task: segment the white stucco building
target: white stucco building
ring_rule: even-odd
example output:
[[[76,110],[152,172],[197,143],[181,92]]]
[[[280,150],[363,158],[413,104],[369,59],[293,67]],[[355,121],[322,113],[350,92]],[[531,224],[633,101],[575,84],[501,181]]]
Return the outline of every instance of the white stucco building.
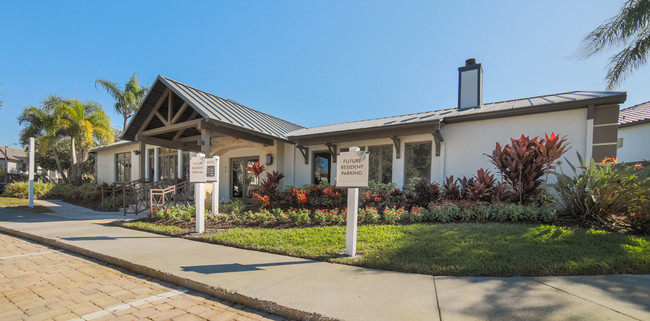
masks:
[[[640,104],[623,109],[619,112],[619,128],[618,132],[619,148],[617,153],[618,161],[623,162],[629,162],[650,161],[650,102]]]
[[[220,156],[220,199],[248,199],[248,190],[255,182],[245,169],[248,164],[258,162],[265,165],[268,171],[284,172],[283,186],[300,186],[321,181],[335,183],[335,164],[338,153],[352,146],[360,147],[370,152],[370,179],[382,182],[393,182],[401,187],[414,177],[424,177],[432,181],[441,181],[447,176],[471,176],[480,168],[493,169],[484,153],[491,153],[497,141],[503,144],[522,135],[539,136],[553,132],[566,137],[571,148],[566,157],[572,158],[576,151],[586,158],[602,159],[616,156],[619,105],[626,100],[626,92],[577,91],[488,103],[482,103],[482,67],[471,58],[459,70],[458,107],[425,111],[420,113],[307,128],[286,121],[162,76],[157,78],[143,104],[129,124],[121,141],[111,146],[96,148],[98,182],[108,182],[133,180],[143,177],[153,180],[186,176],[188,152],[199,152]]]

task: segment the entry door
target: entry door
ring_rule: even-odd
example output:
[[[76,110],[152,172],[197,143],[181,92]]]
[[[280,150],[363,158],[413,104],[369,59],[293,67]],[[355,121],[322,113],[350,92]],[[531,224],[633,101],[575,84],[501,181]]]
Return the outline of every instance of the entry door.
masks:
[[[241,158],[231,158],[231,172],[230,193],[231,199],[238,199],[248,203],[252,197],[252,189],[258,185],[258,181],[253,174],[247,171],[246,168],[250,165],[260,161],[258,157],[243,157]]]

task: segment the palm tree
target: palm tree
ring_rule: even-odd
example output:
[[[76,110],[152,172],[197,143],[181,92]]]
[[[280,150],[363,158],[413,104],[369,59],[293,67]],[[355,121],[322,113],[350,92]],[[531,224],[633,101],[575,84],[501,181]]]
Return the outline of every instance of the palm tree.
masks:
[[[101,79],[96,80],[95,84],[96,88],[99,83],[116,101],[114,106],[116,111],[124,117],[122,132],[124,132],[129,118],[132,117],[142,103],[150,88],[145,86],[141,87],[135,74],[133,74],[125,85],[124,90],[120,89],[118,84],[116,83]]]
[[[590,57],[604,50],[614,47],[625,46],[622,50],[611,57],[606,78],[608,89],[616,88],[628,74],[646,63],[647,54],[650,50],[650,1],[628,0],[618,14],[594,30],[585,37],[579,55],[585,57]]]
[[[95,143],[107,144],[111,144],[114,140],[110,119],[105,113],[100,105],[95,102],[80,102],[73,98],[56,105],[54,113],[57,122],[60,127],[71,139],[71,162],[72,174],[75,184],[80,184],[82,176],[82,165],[89,159],[90,149],[94,148]],[[76,156],[79,151],[79,157]]]
[[[58,172],[62,175],[64,182],[68,184],[68,180],[62,165],[57,150],[57,146],[61,141],[63,137],[61,130],[54,114],[54,107],[64,101],[61,97],[54,95],[50,95],[41,103],[41,107],[29,106],[25,107],[18,119],[19,124],[27,123],[27,126],[22,129],[19,138],[22,145],[27,145],[30,137],[35,137],[36,142],[36,146],[41,157],[51,152],[56,164]]]

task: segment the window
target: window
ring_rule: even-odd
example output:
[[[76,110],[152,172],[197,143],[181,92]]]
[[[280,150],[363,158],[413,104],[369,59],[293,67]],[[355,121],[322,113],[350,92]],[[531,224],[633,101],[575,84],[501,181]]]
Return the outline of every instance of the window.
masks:
[[[381,146],[371,146],[368,148],[369,156],[369,181],[373,181],[386,184],[392,182],[392,171],[393,149],[393,145],[383,145]]]
[[[176,149],[166,148],[160,148],[159,154],[158,171],[160,180],[167,179],[173,179],[178,178],[178,154]]]
[[[405,143],[405,184],[409,184],[414,178],[423,178],[430,182],[431,174],[431,168],[432,146],[431,141],[426,142],[412,143]]]
[[[321,182],[331,184],[331,154],[328,152],[315,152],[313,159],[313,165],[312,172],[313,170],[312,183],[315,184],[320,184]]]
[[[116,182],[131,182],[131,152],[126,152],[124,153],[118,153],[115,155],[116,165]]]
[[[153,147],[152,149],[148,149],[148,164],[149,162],[148,171],[148,175],[147,177],[149,181],[154,181],[154,159],[155,153]]]

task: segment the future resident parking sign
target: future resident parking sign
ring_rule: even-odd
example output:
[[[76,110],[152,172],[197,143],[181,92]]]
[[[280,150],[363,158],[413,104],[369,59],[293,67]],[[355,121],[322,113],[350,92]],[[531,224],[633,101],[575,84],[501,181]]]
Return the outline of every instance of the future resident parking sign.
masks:
[[[369,169],[368,153],[364,151],[349,151],[347,152],[341,152],[337,159],[337,179],[336,183],[337,187],[368,187],[368,167]]]
[[[190,173],[189,177],[190,183],[206,183],[206,164],[204,156],[195,156],[190,158]]]

